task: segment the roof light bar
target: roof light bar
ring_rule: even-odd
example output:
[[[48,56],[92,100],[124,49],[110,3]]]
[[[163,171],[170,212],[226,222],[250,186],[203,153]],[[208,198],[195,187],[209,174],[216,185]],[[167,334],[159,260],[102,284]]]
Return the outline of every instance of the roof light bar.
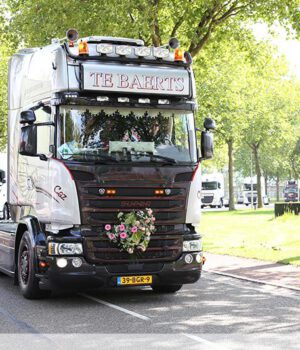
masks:
[[[158,104],[170,104],[170,101],[167,99],[158,99]]]
[[[98,44],[96,48],[97,52],[103,54],[112,54],[113,52],[113,45],[111,44],[107,44],[101,43],[103,44]]]
[[[150,99],[148,98],[139,98],[138,101],[139,103],[148,104],[150,103]]]
[[[128,103],[130,101],[128,97],[118,97],[118,102],[122,103],[126,103],[127,102]]]
[[[137,56],[141,57],[150,56],[151,54],[151,49],[152,48],[143,46],[141,47],[136,47],[134,51]]]
[[[168,49],[161,47],[154,47],[153,50],[153,55],[158,58],[165,58],[169,57],[169,53],[170,53]]]
[[[120,45],[116,46],[116,54],[123,56],[130,55],[132,51],[132,47],[127,45]]]
[[[97,101],[102,102],[109,101],[109,97],[105,96],[98,96],[97,99]]]

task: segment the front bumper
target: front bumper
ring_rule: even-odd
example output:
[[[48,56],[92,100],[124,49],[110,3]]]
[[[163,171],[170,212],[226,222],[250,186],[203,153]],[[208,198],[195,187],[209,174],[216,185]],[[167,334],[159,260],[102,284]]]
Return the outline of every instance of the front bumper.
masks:
[[[82,290],[91,288],[108,287],[117,287],[117,277],[126,276],[153,275],[153,285],[175,285],[193,283],[197,281],[200,277],[202,268],[202,252],[192,252],[194,253],[185,253],[177,260],[173,262],[163,263],[134,263],[122,265],[122,272],[115,271],[111,272],[112,265],[96,265],[87,263],[85,259],[81,257],[83,264],[79,269],[72,266],[72,257],[66,257],[68,264],[64,269],[57,266],[55,257],[46,257],[49,268],[43,273],[36,274],[40,281],[40,285],[41,289],[61,289]],[[193,262],[188,265],[185,261],[185,255],[190,254],[193,256]],[[201,254],[201,262],[197,264],[196,259],[197,254]],[[128,270],[124,273],[124,266]],[[152,265],[153,269],[151,270]]]

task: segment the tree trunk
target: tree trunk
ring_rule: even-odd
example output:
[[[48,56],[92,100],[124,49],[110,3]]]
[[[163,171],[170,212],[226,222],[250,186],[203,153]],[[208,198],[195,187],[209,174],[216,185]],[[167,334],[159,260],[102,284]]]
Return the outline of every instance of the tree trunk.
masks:
[[[233,140],[229,140],[227,141],[228,149],[228,165],[229,185],[229,209],[230,211],[235,210],[234,195],[233,176],[234,171],[233,164]]]
[[[251,146],[252,147],[254,155],[255,166],[257,178],[257,204],[258,208],[263,208],[262,196],[261,185],[261,168],[259,162],[258,151],[259,145],[255,144]]]
[[[279,202],[280,200],[280,192],[279,194],[280,190],[279,184],[280,180],[279,173],[277,173],[276,180],[276,201]]]
[[[265,195],[268,196],[268,176],[266,173],[264,178],[265,184]]]

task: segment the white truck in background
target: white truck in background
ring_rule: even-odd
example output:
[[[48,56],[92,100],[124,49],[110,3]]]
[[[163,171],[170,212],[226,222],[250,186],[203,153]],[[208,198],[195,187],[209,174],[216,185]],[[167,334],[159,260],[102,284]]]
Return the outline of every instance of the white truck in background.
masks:
[[[243,203],[247,206],[253,204],[253,205],[257,205],[257,180],[256,176],[254,177],[248,177],[244,178],[242,195],[243,199]],[[269,205],[269,200],[266,191],[264,177],[261,177],[261,183],[262,201],[264,205]]]
[[[224,204],[224,191],[225,193],[224,186],[224,176],[220,173],[212,173],[214,174],[209,174],[203,175],[202,185],[201,202],[201,207],[209,206],[212,208],[222,208]]]

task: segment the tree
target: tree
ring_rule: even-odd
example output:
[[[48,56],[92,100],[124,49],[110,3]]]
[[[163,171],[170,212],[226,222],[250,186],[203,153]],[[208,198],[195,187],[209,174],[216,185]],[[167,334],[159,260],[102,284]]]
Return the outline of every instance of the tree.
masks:
[[[224,36],[243,27],[249,19],[253,21],[262,20],[268,23],[272,24],[277,20],[283,25],[299,29],[299,0],[157,0],[125,0],[121,2],[117,0],[108,1],[104,0],[67,0],[59,2],[55,0],[4,0],[11,15],[8,31],[18,32],[18,37],[28,45],[40,45],[49,43],[52,37],[63,37],[67,28],[72,27],[78,28],[83,36],[94,34],[138,37],[145,40],[147,44],[153,44],[159,46],[167,42],[170,37],[177,36],[181,39],[185,47],[195,56],[200,52],[207,43],[220,35]]]

